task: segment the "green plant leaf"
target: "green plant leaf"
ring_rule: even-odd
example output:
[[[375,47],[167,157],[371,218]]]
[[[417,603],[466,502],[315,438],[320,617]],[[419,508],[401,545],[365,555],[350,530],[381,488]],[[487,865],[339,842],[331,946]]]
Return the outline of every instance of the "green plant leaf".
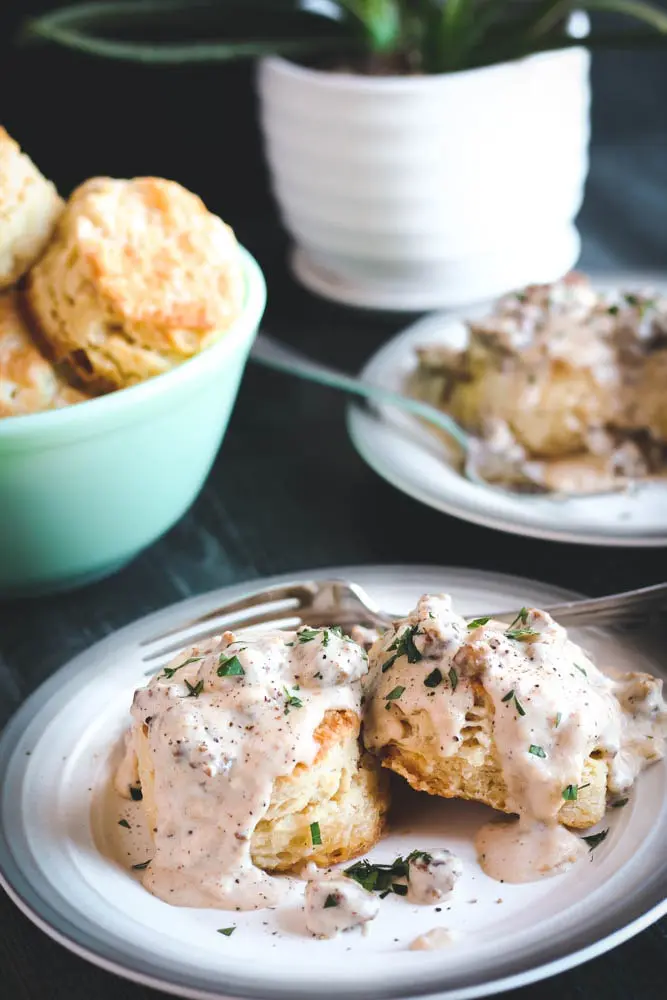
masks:
[[[341,24],[329,17],[304,11],[296,0],[136,0],[113,0],[105,3],[84,3],[60,8],[24,22],[18,40],[23,43],[46,41],[85,53],[112,59],[158,64],[180,64],[223,61],[274,54],[297,55],[304,53],[332,50],[345,51],[354,46],[354,40]],[[148,35],[148,39],[123,36]]]
[[[339,6],[348,12],[361,23],[369,41],[371,50],[379,53],[383,53],[396,50],[400,46],[402,22],[401,8],[406,6],[405,0],[339,0]]]

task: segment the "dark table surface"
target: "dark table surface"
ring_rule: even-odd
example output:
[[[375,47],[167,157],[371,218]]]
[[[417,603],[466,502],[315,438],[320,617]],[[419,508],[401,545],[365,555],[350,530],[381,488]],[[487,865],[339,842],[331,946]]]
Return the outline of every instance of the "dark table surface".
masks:
[[[520,539],[460,522],[419,505],[378,478],[355,453],[344,430],[344,402],[333,392],[251,368],[247,371],[224,445],[198,502],[171,532],[120,574],[77,593],[0,605],[0,725],[45,677],[94,641],[143,614],[208,589],[269,574],[340,564],[409,563],[470,566],[531,576],[593,594],[661,581],[665,576],[665,551],[591,548]],[[201,193],[209,205],[229,219],[265,270],[270,292],[265,328],[320,357],[356,370],[367,356],[406,322],[406,318],[369,316],[331,306],[308,295],[291,281],[284,263],[284,241],[267,188],[256,125],[250,69],[163,72],[104,66],[58,53],[20,54],[2,48],[0,23],[0,85],[5,123],[64,192],[95,172],[123,176],[152,172],[176,178]],[[613,54],[595,63],[596,96],[591,176],[580,222],[584,238],[583,266],[598,270],[614,268],[665,268],[667,245],[667,105],[664,101],[667,71],[661,55]],[[111,976],[67,952],[31,925],[4,896],[0,897],[0,994],[10,1000],[149,1000],[159,994]],[[610,954],[557,977],[507,995],[540,1000],[650,1000],[664,996],[667,977],[667,921],[662,921]]]

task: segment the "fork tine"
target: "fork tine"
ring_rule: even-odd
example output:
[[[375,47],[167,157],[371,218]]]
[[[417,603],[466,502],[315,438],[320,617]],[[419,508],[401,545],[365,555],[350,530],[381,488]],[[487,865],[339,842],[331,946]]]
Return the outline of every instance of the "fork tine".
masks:
[[[236,612],[267,604],[278,604],[288,602],[293,602],[295,608],[311,602],[317,587],[312,581],[300,584],[288,585],[281,587],[257,590],[236,601],[221,606],[207,613],[171,629],[141,641],[140,646],[150,646],[173,635],[180,635],[197,626]]]

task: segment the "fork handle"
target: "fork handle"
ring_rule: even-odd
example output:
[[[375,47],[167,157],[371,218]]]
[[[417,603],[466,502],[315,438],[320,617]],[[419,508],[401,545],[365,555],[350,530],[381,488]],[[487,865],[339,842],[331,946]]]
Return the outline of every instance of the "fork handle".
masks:
[[[564,626],[606,625],[623,624],[642,619],[652,610],[667,607],[667,582],[653,585],[599,598],[577,600],[549,606],[544,608],[558,623]],[[511,612],[492,616],[502,620],[511,620]]]
[[[350,375],[311,359],[261,332],[255,339],[250,356],[252,360],[266,367],[376,402],[394,406],[428,421],[448,433],[466,453],[470,447],[470,438],[462,428],[451,418],[431,405],[382,387],[363,379]]]

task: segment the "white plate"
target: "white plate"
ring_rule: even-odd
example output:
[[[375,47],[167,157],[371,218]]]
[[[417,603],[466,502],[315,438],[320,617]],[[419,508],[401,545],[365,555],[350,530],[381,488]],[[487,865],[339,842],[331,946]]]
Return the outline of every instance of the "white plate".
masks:
[[[242,914],[171,907],[145,891],[132,873],[97,850],[91,827],[91,799],[108,775],[110,752],[127,723],[133,689],[144,682],[145,664],[141,663],[137,642],[244,594],[249,585],[228,588],[178,604],[142,620],[103,640],[54,675],[22,707],[0,739],[0,773],[5,775],[0,808],[0,863],[6,890],[25,913],[54,939],[99,965],[137,981],[193,998],[248,997],[279,1000],[435,996],[452,1000],[480,996],[548,976],[606,951],[667,913],[667,767],[661,761],[643,775],[627,806],[609,815],[610,833],[605,842],[568,874],[532,885],[504,886],[484,876],[475,861],[471,836],[488,811],[474,804],[426,798],[371,854],[377,860],[387,860],[411,849],[447,846],[461,855],[467,868],[450,908],[413,907],[399,897],[387,897],[367,937],[354,932],[324,943],[304,936],[300,908]],[[323,571],[306,576],[348,576],[360,582],[384,607],[406,611],[423,591],[450,589],[463,614],[526,603],[544,603],[571,595],[537,582],[458,569],[369,567]],[[623,663],[627,668],[659,670],[650,652],[625,647],[605,633],[588,631],[584,642],[600,663]],[[444,952],[423,953],[406,950],[414,936],[439,924],[459,930],[461,939]],[[237,931],[225,938],[215,930],[235,923]]]
[[[513,533],[559,541],[611,546],[658,547],[667,545],[667,486],[657,485],[642,487],[635,493],[607,497],[559,501],[543,497],[510,496],[469,482],[448,464],[437,438],[414,418],[388,407],[381,407],[374,413],[353,403],[348,412],[348,428],[354,445],[366,462],[380,475],[400,490],[432,507],[465,520]],[[415,347],[435,342],[460,347],[466,342],[462,313],[428,315],[388,342],[366,364],[360,375],[377,384],[402,392],[407,375],[415,369]],[[605,289],[650,287],[667,293],[667,281],[652,275],[628,274],[596,281],[596,286]],[[466,316],[485,315],[489,306],[480,306],[467,311]]]

